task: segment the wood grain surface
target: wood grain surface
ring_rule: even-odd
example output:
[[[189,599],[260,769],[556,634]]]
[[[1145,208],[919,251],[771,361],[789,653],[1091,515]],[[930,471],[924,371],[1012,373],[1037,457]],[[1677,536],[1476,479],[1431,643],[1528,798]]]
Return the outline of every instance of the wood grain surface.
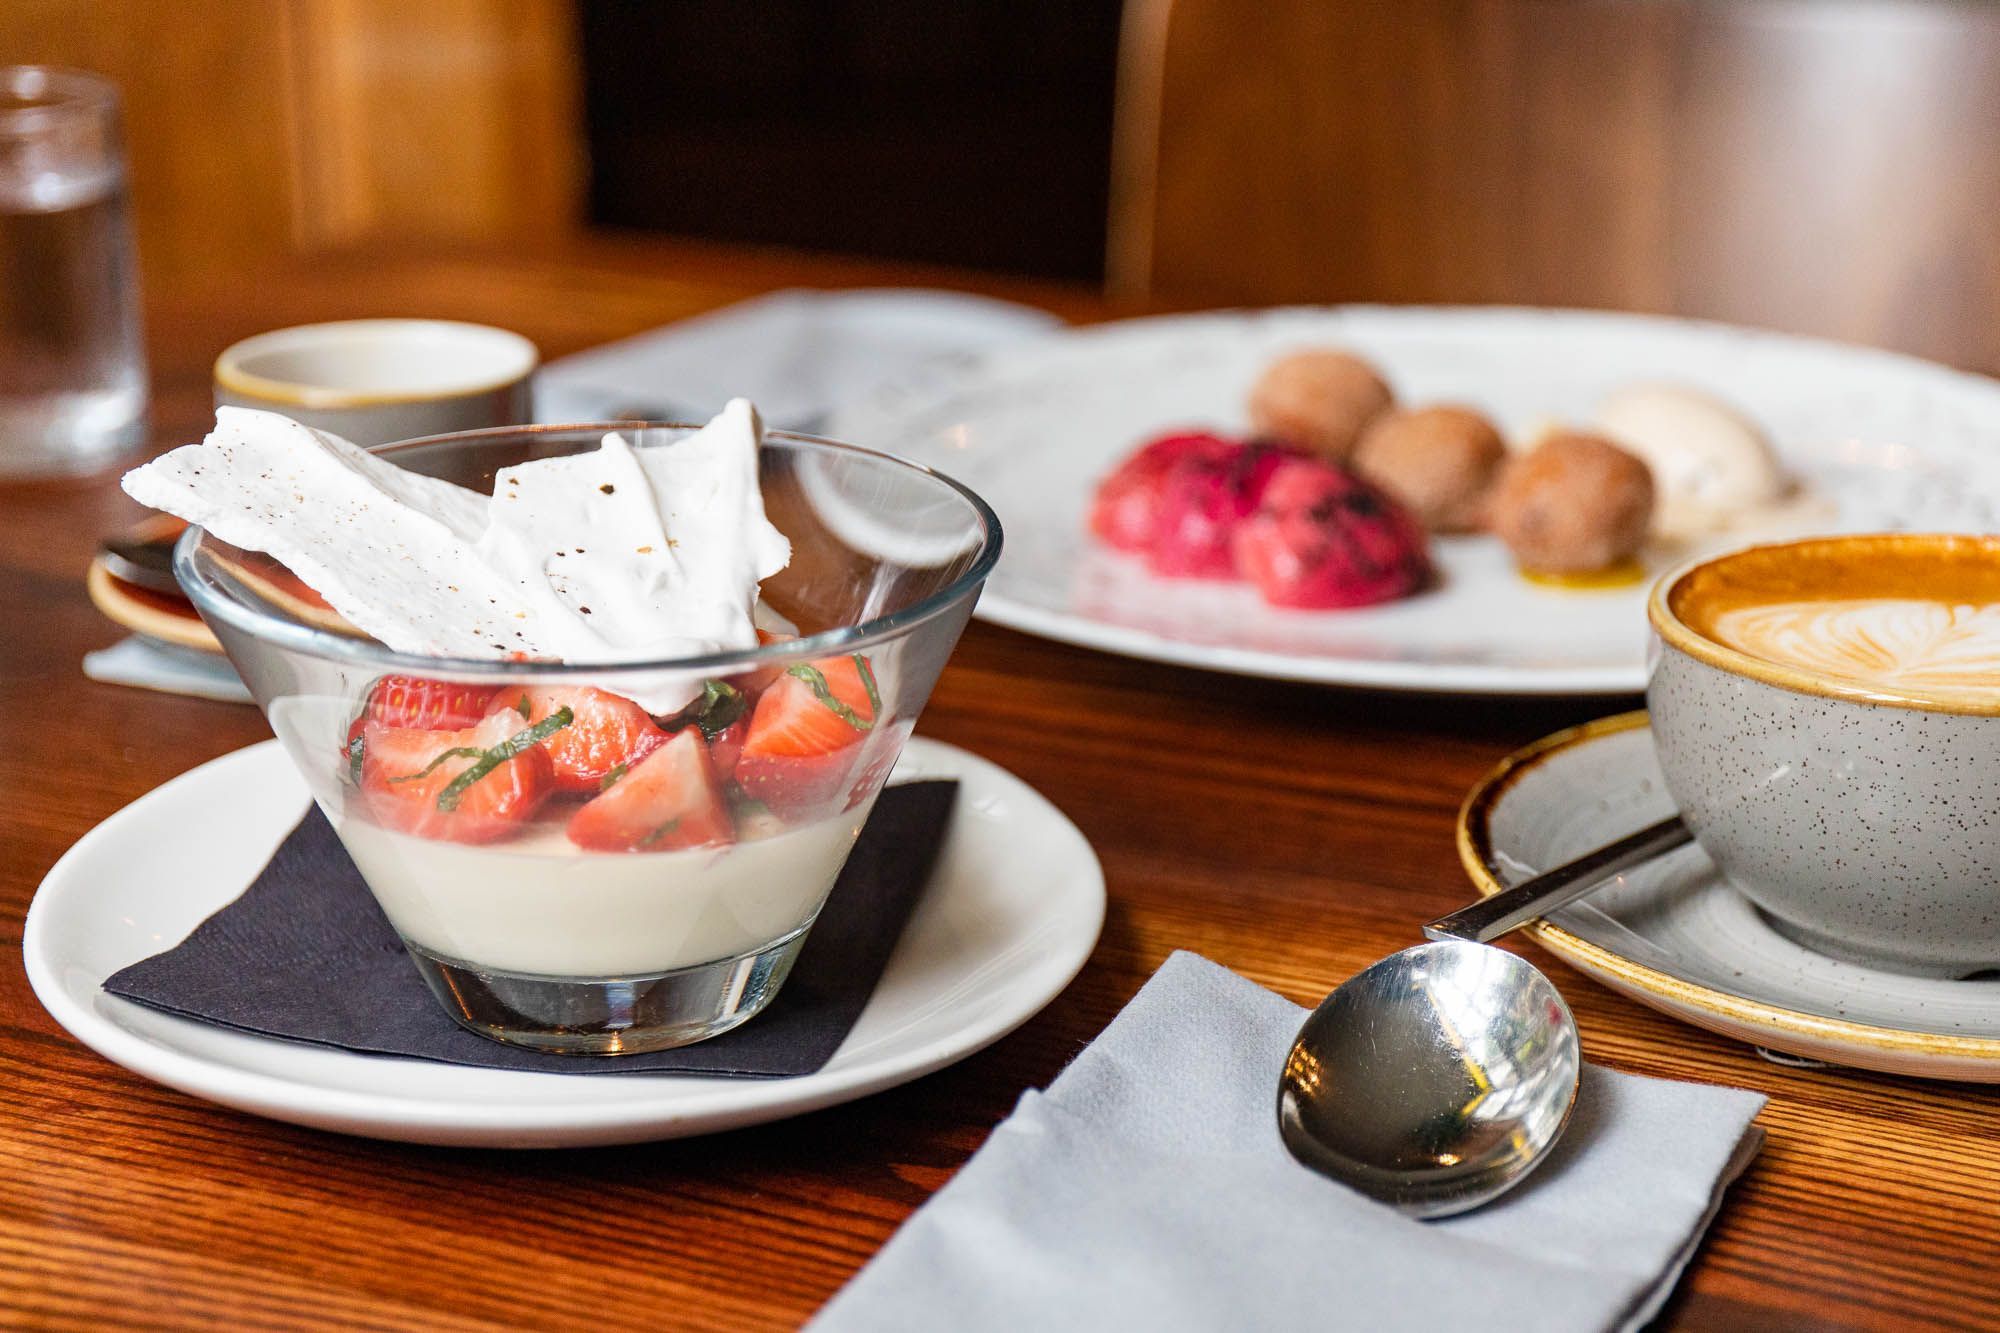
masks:
[[[254,710],[89,683],[79,656],[118,637],[85,600],[82,578],[95,538],[137,515],[110,477],[0,489],[0,926],[15,957],[0,969],[0,1322],[25,1326],[432,1329],[793,1327],[818,1306],[976,1149],[1025,1088],[1045,1085],[1176,948],[1194,949],[1304,1004],[1381,954],[1418,940],[1418,925],[1468,897],[1450,835],[1466,787],[1508,750],[1556,727],[1629,705],[1627,700],[1522,701],[1404,697],[1235,679],[1098,655],[974,624],[919,729],[993,758],[1038,787],[1076,820],[1103,858],[1112,901],[1101,946],[1071,989],[1012,1037],[950,1069],[858,1103],[761,1128],[657,1146],[528,1154],[415,1148],[311,1132],[217,1108],[127,1074],[71,1041],[34,1002],[17,958],[24,911],[42,874],[92,824],[178,772],[270,734]],[[1744,1047],[1654,1014],[1541,957],[1580,1019],[1587,1058],[1636,1073],[1748,1086],[1769,1094],[1766,1149],[1732,1193],[1663,1321],[1674,1327],[1793,1328],[1992,1327],[2000,1317],[2000,1090],[1772,1066]],[[782,285],[955,281],[953,274],[635,241],[532,257],[353,257],[153,295],[158,445],[194,438],[206,420],[208,359],[236,336],[289,322],[368,313],[418,313],[501,322],[562,353]],[[980,285],[1091,319],[1109,308],[1075,291]]]

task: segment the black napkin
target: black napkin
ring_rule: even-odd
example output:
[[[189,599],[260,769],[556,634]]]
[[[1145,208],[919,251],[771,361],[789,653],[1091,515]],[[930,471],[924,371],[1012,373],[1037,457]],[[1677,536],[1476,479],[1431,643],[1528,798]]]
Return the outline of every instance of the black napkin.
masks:
[[[247,890],[170,950],[125,968],[104,981],[105,991],[159,1010],[264,1035],[352,1050],[495,1068],[570,1073],[670,1072],[779,1078],[815,1072],[829,1060],[863,1010],[933,867],[956,798],[956,781],[922,781],[887,788],[881,795],[781,992],[765,1012],[734,1031],[686,1048],[610,1058],[550,1054],[504,1045],[456,1026],[431,995],[322,812],[314,806]]]

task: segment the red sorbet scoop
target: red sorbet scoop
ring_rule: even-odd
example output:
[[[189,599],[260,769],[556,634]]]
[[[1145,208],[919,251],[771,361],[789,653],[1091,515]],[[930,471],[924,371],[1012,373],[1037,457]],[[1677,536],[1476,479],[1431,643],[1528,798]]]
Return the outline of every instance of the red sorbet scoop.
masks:
[[[1322,460],[1291,457],[1283,460],[1264,485],[1256,510],[1235,527],[1231,541],[1237,570],[1274,606],[1307,609],[1355,607],[1396,599],[1417,591],[1431,579],[1431,568],[1422,527],[1387,494],[1346,469]]]
[[[1152,548],[1159,535],[1163,485],[1170,470],[1184,459],[1201,457],[1220,459],[1232,456],[1243,447],[1229,439],[1203,432],[1169,434],[1154,440],[1130,454],[1097,488],[1090,518],[1091,531],[1118,550],[1145,553]]]
[[[1163,576],[1222,579],[1236,577],[1237,567],[1231,548],[1232,534],[1238,524],[1255,511],[1270,479],[1293,455],[1263,444],[1236,445],[1228,455],[1189,454],[1170,466],[1161,482],[1157,536],[1147,556],[1150,569]]]

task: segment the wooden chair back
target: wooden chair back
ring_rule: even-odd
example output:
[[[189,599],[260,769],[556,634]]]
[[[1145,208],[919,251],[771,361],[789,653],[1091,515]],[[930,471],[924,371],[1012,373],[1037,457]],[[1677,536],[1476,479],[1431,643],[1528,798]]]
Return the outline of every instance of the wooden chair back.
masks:
[[[1195,303],[1320,301],[1485,302],[1614,307],[1717,318],[1895,347],[1977,369],[2000,369],[2000,5],[1926,0],[1160,0],[1129,0],[1123,43],[1108,271],[1113,294]]]

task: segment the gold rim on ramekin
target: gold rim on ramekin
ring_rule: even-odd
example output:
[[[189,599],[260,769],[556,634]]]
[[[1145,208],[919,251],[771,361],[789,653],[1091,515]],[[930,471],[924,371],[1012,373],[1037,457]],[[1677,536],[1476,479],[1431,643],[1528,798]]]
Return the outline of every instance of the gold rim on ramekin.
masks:
[[[1656,582],[1646,601],[1649,624],[1664,643],[1713,668],[1785,690],[1843,701],[1959,715],[2000,716],[2000,690],[1989,692],[1890,687],[1836,678],[1774,663],[1716,642],[1689,627],[1670,609],[1671,590],[1696,571],[1757,551],[1795,547],[1862,542],[1904,545],[1973,544],[1988,550],[1996,563],[2000,563],[2000,536],[1939,533],[1864,533],[1810,538],[1756,545],[1692,560],[1670,571]]]
[[[1825,1045],[1860,1046],[1891,1053],[2000,1063],[2000,1039],[1916,1032],[1808,1014],[1714,990],[1644,966],[1542,920],[1524,928],[1546,949],[1587,972],[1613,977],[1636,990],[1736,1025],[1758,1027],[1777,1037],[1801,1038]],[[1649,726],[1649,713],[1640,710],[1598,719],[1553,733],[1509,755],[1475,783],[1461,806],[1455,838],[1462,865],[1483,899],[1507,888],[1496,875],[1490,836],[1490,814],[1521,777],[1564,752],[1606,736]]]

